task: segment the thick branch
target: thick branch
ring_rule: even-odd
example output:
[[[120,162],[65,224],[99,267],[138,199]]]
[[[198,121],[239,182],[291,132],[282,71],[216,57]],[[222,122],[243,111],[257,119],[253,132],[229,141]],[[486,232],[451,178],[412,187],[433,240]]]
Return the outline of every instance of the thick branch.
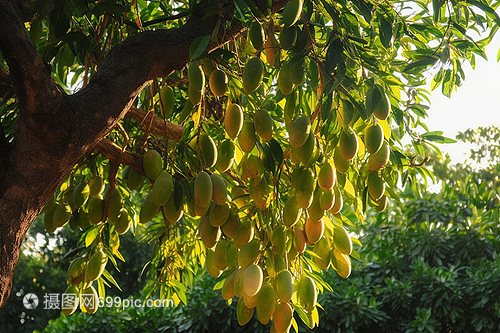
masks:
[[[138,156],[126,151],[124,151],[119,146],[107,139],[103,139],[97,143],[94,148],[107,158],[114,162],[119,163],[123,165],[128,165],[136,170],[141,173],[144,174],[141,158]]]
[[[150,112],[140,109],[133,107],[131,107],[126,116],[130,117],[136,121],[144,128],[149,130],[153,134],[166,137],[177,142],[181,141],[184,133],[184,129],[182,126],[166,122],[162,119],[156,116],[154,112]]]
[[[61,92],[51,76],[50,70],[45,62],[27,36],[24,23],[22,17],[22,9],[17,3],[11,0],[0,0],[0,46],[0,50],[9,67],[11,80],[19,100],[20,110],[31,114],[37,113],[52,112],[54,106],[58,104],[61,98]]]

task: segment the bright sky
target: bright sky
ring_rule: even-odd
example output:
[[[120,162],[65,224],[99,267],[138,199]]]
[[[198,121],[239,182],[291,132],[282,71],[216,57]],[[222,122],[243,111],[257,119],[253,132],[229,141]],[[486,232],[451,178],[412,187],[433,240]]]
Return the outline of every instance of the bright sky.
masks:
[[[500,64],[496,61],[497,53],[500,48],[500,35],[497,34],[490,45],[486,49],[488,61],[476,55],[476,67],[474,71],[468,63],[464,63],[465,81],[459,89],[453,92],[450,98],[444,96],[439,88],[432,92],[431,107],[428,111],[429,118],[425,121],[431,131],[440,130],[444,132],[444,136],[455,139],[455,135],[470,128],[475,129],[480,126],[500,126]],[[459,142],[455,144],[444,144],[439,146],[443,153],[448,153],[455,163],[461,163],[468,158],[471,145]]]

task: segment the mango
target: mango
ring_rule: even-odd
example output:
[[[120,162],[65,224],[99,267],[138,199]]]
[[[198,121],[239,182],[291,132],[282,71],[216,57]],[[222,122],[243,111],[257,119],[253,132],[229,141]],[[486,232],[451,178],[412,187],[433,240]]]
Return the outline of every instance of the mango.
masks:
[[[133,168],[129,167],[128,169],[127,180],[127,185],[130,190],[134,190],[140,187],[141,186],[143,181],[143,177]],[[90,179],[89,182],[90,184]]]
[[[234,282],[234,286],[235,296],[239,298],[241,298],[245,293],[244,289],[244,285],[243,281],[245,270],[244,268],[238,268],[236,272]]]
[[[369,175],[367,179],[367,184],[368,192],[372,199],[376,200],[375,201],[380,199],[383,195],[385,191],[385,184],[384,180],[380,177],[377,171],[372,171]]]
[[[335,168],[333,164],[330,160],[325,160],[318,174],[318,185],[320,188],[324,190],[328,190],[332,189],[335,184],[336,180],[336,172]]]
[[[308,276],[302,276],[299,283],[298,288],[298,294],[299,302],[308,312],[313,310],[316,304],[317,300],[317,289],[316,284],[312,278]]]
[[[301,60],[295,61],[292,60],[290,64],[290,69],[289,67],[290,72],[289,75],[292,82],[295,86],[301,85],[304,81],[305,80],[304,59],[302,58]]]
[[[307,209],[308,214],[310,219],[314,221],[318,221],[323,218],[325,211],[321,208],[320,201],[321,194],[322,190],[316,190],[316,191],[313,197],[313,201],[312,203]]]
[[[292,324],[293,312],[291,305],[286,302],[279,302],[275,307],[273,318],[273,325],[277,333],[285,333],[289,332]]]
[[[352,159],[356,156],[358,149],[358,144],[357,137],[353,130],[349,128],[348,130],[342,130],[340,134],[339,145],[343,158],[348,161]]]
[[[213,140],[209,135],[205,133],[201,133],[199,136],[198,141],[202,166],[205,168],[210,168],[214,166],[217,160],[217,149]]]
[[[310,218],[309,217],[306,221],[304,228],[305,234],[308,241],[312,244],[316,244],[323,236],[325,228],[324,222],[321,218],[319,221],[314,221]]]
[[[98,197],[91,197],[89,201],[88,208],[88,216],[91,223],[95,225],[98,224],[104,220],[104,211],[105,205],[104,200]]]
[[[139,215],[139,222],[143,224],[148,222],[152,220],[158,212],[159,208],[159,207],[154,204],[153,199],[151,195],[151,193],[148,194],[148,195],[142,203]]]
[[[262,286],[263,278],[263,274],[262,270],[259,265],[254,264],[250,264],[245,270],[243,279],[243,283],[245,294],[249,296],[253,296],[257,294],[260,290]]]
[[[197,91],[190,83],[188,86],[188,91],[189,101],[193,106],[198,105],[201,101],[203,93],[204,92]]]
[[[283,212],[283,222],[285,226],[290,227],[294,226],[298,221],[300,217],[301,213],[301,208],[298,204],[296,199],[295,196],[290,196],[284,205]]]
[[[218,146],[217,155],[217,161],[215,165],[216,170],[220,173],[223,173],[230,169],[235,160],[236,154],[235,145],[231,139],[226,139]]]
[[[203,207],[208,207],[212,201],[213,191],[213,186],[211,177],[204,171],[201,171],[196,177],[194,187],[194,196],[195,202],[198,206]]]
[[[305,234],[302,229],[301,229],[296,226],[293,229],[294,238],[293,239],[293,245],[297,253],[302,253],[305,251],[306,247],[306,238]]]
[[[218,227],[223,225],[227,220],[229,216],[230,212],[230,207],[228,202],[227,204],[227,202],[222,205],[218,205],[214,202],[210,207],[209,212],[209,220],[211,225],[215,227]]]
[[[214,95],[219,97],[224,95],[227,93],[228,87],[228,78],[226,74],[222,71],[218,69],[214,70],[213,70],[209,77],[209,86],[211,90]]]
[[[246,153],[250,153],[253,149],[255,147],[256,141],[256,135],[253,123],[254,122],[246,121],[243,124],[241,131],[238,136],[238,142],[242,151]]]
[[[224,282],[222,289],[221,288],[222,297],[226,300],[232,299],[235,295],[235,288],[234,284],[236,274],[238,270],[235,270],[230,274]]]
[[[387,198],[386,196],[382,196],[379,200],[376,201],[376,208],[375,206],[376,211],[381,212],[385,210],[387,206]]]
[[[314,257],[313,259],[321,270],[327,270],[330,264],[330,248],[328,240],[323,236],[314,246],[313,251],[319,258]]]
[[[226,112],[224,122],[226,132],[231,139],[235,139],[239,134],[241,130],[243,125],[243,121],[244,117],[242,108],[238,104],[234,104],[230,103],[226,109]]]
[[[248,33],[248,37],[249,37],[251,43],[256,50],[262,50],[264,46],[265,40],[265,36],[264,29],[262,25],[259,21],[253,21]]]
[[[123,204],[122,196],[121,195],[119,191],[115,188],[111,193],[111,194],[108,205],[107,212],[107,216],[109,220],[112,224],[116,224],[119,218]]]
[[[217,268],[215,257],[215,253],[212,249],[208,248],[207,247],[206,254],[205,268],[209,274],[213,277],[218,277],[220,276],[222,272],[221,270]]]
[[[310,119],[307,115],[303,115],[294,120],[292,124],[288,130],[290,143],[293,148],[298,148],[304,145],[308,139],[311,131]]]
[[[202,60],[202,69],[205,75],[209,77],[210,77],[211,73],[215,70],[215,68],[210,59],[210,58],[207,57]]]
[[[273,138],[274,122],[270,114],[265,110],[260,109],[255,112],[254,119],[254,128],[256,133],[260,136],[263,141],[269,141]]]
[[[222,231],[227,238],[232,239],[233,239],[239,224],[239,219],[236,207],[232,206],[230,212],[229,216],[227,220],[221,227]]]
[[[203,72],[200,66],[195,62],[190,62],[188,68],[188,76],[189,84],[194,90],[201,93],[205,85],[205,77]],[[193,103],[194,105],[198,103]]]
[[[254,57],[249,59],[246,64],[242,74],[243,83],[243,87],[246,93],[249,94],[255,91],[259,87],[263,80],[265,69],[264,65],[262,61],[259,57]]]
[[[169,119],[172,115],[174,109],[175,103],[175,95],[173,90],[172,87],[168,86],[163,86],[160,90],[159,94],[161,103],[161,107],[162,115],[163,115],[165,119]]]
[[[297,112],[297,99],[296,95],[297,95],[295,91],[293,91],[293,92],[285,97],[286,100],[284,110],[284,119],[285,125],[288,131],[290,132],[290,128],[293,124],[296,118]],[[304,144],[307,139],[307,135],[304,135]],[[309,127],[310,129],[310,122],[308,119]],[[301,133],[300,129],[298,132]]]
[[[83,230],[85,230],[92,226],[92,225],[89,219],[88,213],[86,212],[82,209],[80,209],[78,215],[78,226]]]
[[[276,276],[275,282],[277,298],[283,303],[287,303],[291,300],[293,293],[293,275],[286,269],[279,272]]]
[[[319,201],[321,209],[328,211],[329,210],[333,208],[335,201],[334,193],[334,189],[333,188],[329,190],[322,190],[320,194],[320,198]]]
[[[334,202],[333,206],[329,211],[330,213],[334,215],[340,212],[343,206],[343,199],[341,194],[338,188],[336,186],[334,189]]]
[[[334,247],[341,253],[346,255],[350,255],[352,252],[353,247],[351,239],[347,230],[342,226],[336,225],[335,223],[334,228],[333,239]]]
[[[379,123],[374,123],[369,125],[365,131],[365,136],[364,141],[365,147],[368,153],[371,154],[375,153],[381,148],[384,141],[384,135],[382,127]]]
[[[92,285],[90,285],[81,292],[82,299],[86,299],[89,300],[93,298],[93,301],[82,302],[81,306],[82,312],[86,312],[92,314],[93,314],[97,311],[99,302],[97,291],[95,289]]]
[[[374,109],[373,114],[374,116],[380,120],[385,120],[389,117],[391,110],[391,103],[388,96],[384,93],[381,100],[380,101],[379,105]]]
[[[242,326],[248,323],[252,318],[254,314],[255,310],[254,308],[248,308],[244,303],[243,297],[238,300],[237,309],[237,319],[240,326]]]
[[[345,174],[348,170],[350,165],[350,161],[349,161],[344,158],[342,153],[340,147],[337,146],[334,151],[334,163],[336,170],[343,174]]]
[[[258,182],[261,180],[264,173],[264,164],[261,158],[255,155],[244,156],[247,158],[243,158],[240,164],[242,168],[242,176],[249,178],[254,179]]]
[[[120,215],[115,225],[115,229],[118,234],[121,235],[125,233],[129,230],[131,223],[131,219],[126,209],[122,208],[120,211]]]
[[[298,31],[296,26],[292,26],[287,28],[286,27],[282,29],[280,33],[279,38],[280,47],[285,50],[289,50],[293,48],[295,46],[298,36]]]
[[[230,268],[238,267],[238,252],[237,248],[236,250],[232,241],[228,241],[228,244],[226,252],[226,258],[227,266]]]
[[[310,169],[305,170],[301,170],[297,177],[295,188],[295,195],[297,203],[300,207],[308,209],[307,208],[312,204],[313,198],[315,181],[314,183],[314,176]]]
[[[155,149],[149,149],[143,156],[143,166],[145,173],[147,177],[153,180],[157,178],[163,170],[163,161],[161,156]]]
[[[65,299],[64,306],[63,308],[62,306],[62,312],[67,316],[73,314],[76,310],[78,306],[79,302],[79,291],[77,287],[72,285],[73,286],[68,286],[68,287],[64,292],[62,298]],[[64,296],[67,295],[67,297]],[[68,306],[71,305],[71,307]]]
[[[261,287],[257,297],[257,305],[256,309],[257,313],[257,317],[260,322],[265,325],[269,322],[272,315],[273,315],[275,306],[275,302],[274,289],[271,284],[266,283]]]
[[[370,155],[368,161],[368,169],[371,171],[378,171],[384,167],[388,163],[390,156],[390,148],[387,142],[388,141],[384,141],[381,148],[375,153]]]
[[[269,183],[266,177],[262,177],[262,179],[256,184],[257,179],[250,182],[249,191],[250,196],[254,202],[257,208],[262,209],[266,209],[269,205],[271,200],[273,187]]]
[[[209,221],[206,215],[200,219],[198,229],[201,239],[207,249],[214,247],[219,240],[221,235],[220,228],[212,226]]]
[[[257,294],[256,294],[253,296],[249,296],[245,294],[242,297],[244,302],[247,307],[252,309],[256,307],[257,305]]]
[[[314,133],[311,131],[307,140],[304,145],[300,147],[295,149],[296,155],[297,153],[297,157],[298,161],[306,166],[315,161],[314,157],[315,155],[315,149],[317,152],[316,143],[316,139]]]
[[[302,10],[303,4],[303,0],[290,0],[292,1],[288,1],[284,8],[283,13],[283,23],[285,28],[294,25],[300,17]]]
[[[216,174],[211,174],[213,175],[210,175],[212,182],[213,187],[212,198],[214,202],[218,205],[223,205],[227,202],[227,198],[228,194],[226,182],[224,180],[220,175]]]
[[[102,274],[104,270],[107,263],[108,259],[107,255],[100,248],[91,256],[87,265],[85,275],[85,279],[90,282],[95,280],[99,278]]]
[[[351,262],[349,256],[342,253],[335,248],[332,253],[333,254],[331,259],[332,263],[335,268],[340,277],[346,278],[350,276],[351,271]]]
[[[239,223],[234,235],[233,240],[234,247],[237,249],[241,249],[241,248],[252,240],[254,236],[254,229],[250,222],[241,222],[243,223]]]
[[[78,258],[71,262],[67,272],[67,283],[74,286],[78,285],[83,281],[84,277],[85,270],[87,263],[86,258],[84,257],[78,257]]]
[[[180,220],[185,212],[183,208],[184,204],[184,191],[182,185],[178,182],[174,180],[173,192],[170,196],[169,200],[163,206],[163,212],[165,216],[169,223],[174,223]]]
[[[61,227],[68,223],[72,215],[72,211],[71,206],[67,203],[61,203],[59,204],[53,204],[57,206],[56,207],[53,214],[53,223],[56,228]]]
[[[260,241],[257,239],[253,239],[248,243],[243,246],[238,253],[238,265],[243,268],[246,268],[253,264],[257,258],[260,253]]]
[[[74,189],[72,195],[72,202],[75,209],[79,208],[86,203],[87,200],[91,193],[90,191],[91,189],[90,185],[84,182],[79,182]],[[102,186],[97,189],[98,185],[93,185],[92,190],[94,195],[97,191],[101,191],[95,195],[96,196],[101,193],[104,188],[104,180]],[[92,178],[89,180],[89,184],[95,184],[97,181]],[[101,179],[103,178],[98,177]]]
[[[277,81],[279,89],[285,96],[290,94],[292,91],[294,87],[293,83],[290,77],[290,71],[288,66],[288,62],[284,63],[283,62],[279,71]]]
[[[225,270],[228,267],[226,254],[227,254],[228,245],[229,245],[227,241],[223,239],[220,239],[217,243],[216,245],[214,255],[215,253],[215,262],[217,269],[221,270]]]

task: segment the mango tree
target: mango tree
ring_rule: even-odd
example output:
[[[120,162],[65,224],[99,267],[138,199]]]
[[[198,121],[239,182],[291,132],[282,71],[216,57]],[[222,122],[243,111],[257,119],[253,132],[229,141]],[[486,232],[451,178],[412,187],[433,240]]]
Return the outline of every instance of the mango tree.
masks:
[[[419,174],[433,176],[424,165],[436,142],[450,142],[439,132],[429,132],[423,122],[430,102],[425,79],[433,74],[431,86],[448,95],[464,80],[462,61],[475,64],[475,56],[485,57],[484,49],[497,31],[499,18],[491,1],[385,1],[265,0],[169,1],[0,0],[0,132],[0,305],[8,298],[21,242],[32,221],[42,212],[47,233],[68,227],[81,235],[79,246],[69,253],[68,288],[75,292],[105,296],[105,285],[116,283],[105,267],[124,259],[120,253],[119,236],[130,230],[156,246],[145,269],[148,279],[144,294],[186,302],[184,290],[203,265],[210,275],[219,277],[218,286],[229,303],[238,296],[238,319],[242,326],[255,314],[262,323],[273,321],[273,331],[286,332],[295,324],[294,311],[310,328],[318,324],[317,293],[332,288],[321,279],[321,271],[333,266],[340,276],[349,277],[351,257],[356,258],[348,226],[362,222],[368,205],[383,211],[388,200],[398,200],[397,185]],[[416,148],[410,156],[402,153],[401,140],[408,135]],[[488,31],[485,39],[472,40],[470,31]],[[97,307],[81,309],[92,314]]]

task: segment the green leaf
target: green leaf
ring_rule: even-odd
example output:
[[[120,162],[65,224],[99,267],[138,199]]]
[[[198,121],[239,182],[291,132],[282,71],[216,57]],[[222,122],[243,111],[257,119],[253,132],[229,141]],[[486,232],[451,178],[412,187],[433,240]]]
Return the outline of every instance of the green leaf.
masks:
[[[239,15],[238,19],[242,22],[245,27],[250,27],[250,26],[252,22],[252,14],[251,10],[247,4],[244,0],[233,0],[236,10]]]
[[[441,8],[444,4],[447,1],[443,0],[434,0],[432,1],[433,9],[433,20],[436,25],[439,21],[440,23],[440,16]]]
[[[385,17],[381,17],[380,22],[380,37],[382,44],[386,49],[390,47],[392,38],[393,36],[392,24]]]
[[[190,61],[193,61],[199,58],[206,50],[209,44],[211,36],[209,35],[204,35],[206,36],[201,36],[195,39],[190,46],[189,51]]]
[[[121,291],[123,291],[122,290],[119,285],[110,273],[105,269],[103,272],[103,276],[115,286]]]
[[[325,65],[327,70],[330,75],[334,72],[336,66],[339,61],[340,60],[343,53],[343,44],[339,37],[338,39],[334,39],[330,45],[326,54],[326,60]]]
[[[85,246],[88,247],[91,245],[96,238],[99,232],[99,227],[95,226],[89,230],[85,236]]]
[[[409,72],[413,69],[424,66],[426,67],[430,65],[434,65],[439,59],[439,57],[435,56],[428,56],[430,57],[426,57],[426,59],[416,61],[409,64],[406,67],[403,71],[404,73],[408,73]]]

